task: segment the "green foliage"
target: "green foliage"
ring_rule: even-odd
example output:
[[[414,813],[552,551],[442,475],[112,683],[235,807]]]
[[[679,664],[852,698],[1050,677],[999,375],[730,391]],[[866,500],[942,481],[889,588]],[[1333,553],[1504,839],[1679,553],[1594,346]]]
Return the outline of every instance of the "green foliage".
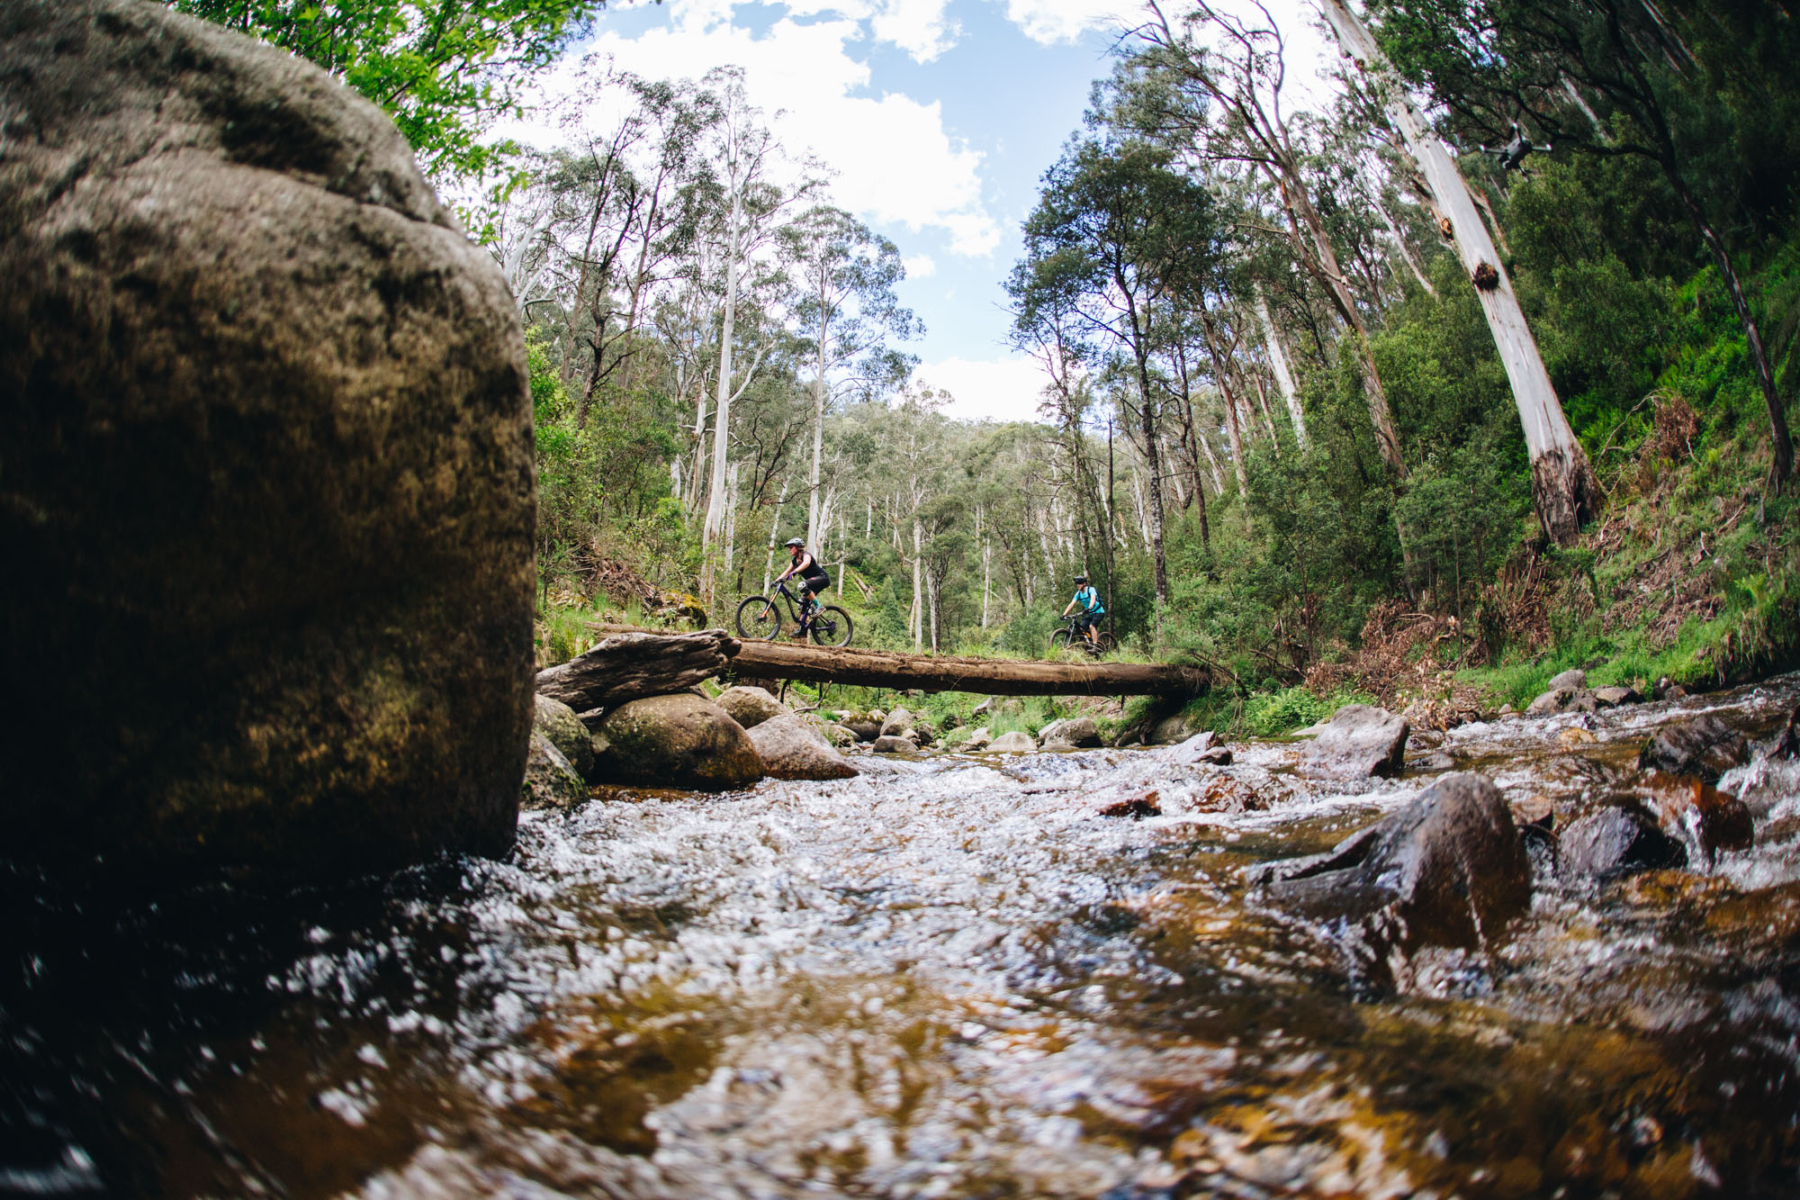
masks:
[[[329,0],[163,0],[179,10],[248,34],[313,61],[386,110],[422,159],[428,173],[441,178],[483,179],[500,170],[513,149],[510,144],[484,141],[482,135],[497,117],[516,112],[519,93],[585,26],[604,0]]]

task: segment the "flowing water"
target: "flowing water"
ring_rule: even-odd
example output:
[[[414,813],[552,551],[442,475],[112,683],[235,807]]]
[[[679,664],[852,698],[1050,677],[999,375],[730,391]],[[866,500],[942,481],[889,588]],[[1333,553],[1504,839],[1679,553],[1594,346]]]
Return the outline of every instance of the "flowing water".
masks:
[[[456,861],[391,879],[275,897],[221,885],[102,918],[11,877],[0,1024],[0,1193],[331,1196],[884,1197],[1665,1196],[1800,1195],[1800,767],[1764,757],[1723,780],[1757,808],[1758,844],[1689,872],[1661,871],[1605,886],[1560,884],[1540,860],[1533,908],[1496,955],[1422,954],[1403,992],[1351,976],[1326,931],[1259,907],[1246,867],[1325,848],[1416,795],[1432,775],[1327,789],[1295,777],[1291,742],[1244,742],[1230,767],[1173,767],[1146,750],[868,762],[870,775],[839,783],[770,783],[732,795],[607,790],[574,815],[527,814],[508,862]],[[1733,692],[1579,717],[1463,726],[1441,748],[1521,802],[1545,796],[1563,812],[1644,786],[1634,755],[1659,723],[1704,710],[1764,737],[1800,702],[1800,675]],[[1150,796],[1162,815],[1136,820],[1098,816],[1107,803]]]

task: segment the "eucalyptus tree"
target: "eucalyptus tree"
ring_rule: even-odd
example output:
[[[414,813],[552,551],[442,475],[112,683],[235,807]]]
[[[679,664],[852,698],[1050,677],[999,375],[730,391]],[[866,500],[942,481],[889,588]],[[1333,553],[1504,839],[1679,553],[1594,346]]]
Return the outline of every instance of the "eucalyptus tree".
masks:
[[[1156,602],[1166,604],[1168,597],[1159,429],[1162,389],[1153,385],[1152,374],[1174,293],[1216,254],[1211,194],[1173,169],[1167,149],[1141,139],[1089,139],[1075,140],[1046,174],[1040,200],[1024,225],[1025,255],[1007,281],[1017,331],[1040,330],[1052,313],[1068,315],[1075,335],[1090,344],[1099,356],[1119,360],[1131,380],[1136,421],[1148,467],[1147,511]]]
[[[1345,0],[1321,0],[1323,11],[1346,55],[1353,58],[1385,101],[1386,112],[1423,177],[1431,199],[1450,226],[1450,240],[1476,293],[1506,372],[1524,434],[1531,465],[1533,502],[1545,536],[1562,545],[1573,545],[1579,538],[1582,524],[1599,514],[1601,494],[1586,454],[1567,419],[1512,286],[1510,276],[1476,208],[1473,193],[1445,147],[1391,71],[1371,32]]]
[[[917,360],[888,345],[889,339],[906,339],[923,334],[923,326],[900,304],[893,288],[905,275],[898,248],[839,208],[817,205],[781,229],[782,251],[796,281],[795,320],[809,332],[813,362],[813,416],[807,511],[806,542],[816,550],[821,540],[821,484],[825,418],[835,397],[854,389],[872,397],[903,384]]]
[[[1273,192],[1271,208],[1296,262],[1315,279],[1354,338],[1366,404],[1381,456],[1395,477],[1404,479],[1406,470],[1391,410],[1370,343],[1370,326],[1363,302],[1356,294],[1307,175],[1304,148],[1298,143],[1284,104],[1286,38],[1268,9],[1255,0],[1249,5],[1260,18],[1248,20],[1198,0],[1175,23],[1151,0],[1152,19],[1136,30],[1139,46],[1115,77],[1114,90],[1120,123],[1135,124],[1204,161],[1238,165],[1263,180]],[[1205,44],[1208,35],[1217,37],[1217,46]]]
[[[1424,84],[1458,127],[1497,145],[1511,137],[1523,152],[1535,141],[1595,156],[1640,158],[1657,168],[1710,254],[1734,306],[1755,378],[1764,399],[1773,447],[1772,477],[1778,488],[1795,473],[1792,439],[1763,338],[1724,232],[1709,210],[1709,193],[1720,208],[1733,203],[1744,173],[1739,164],[1718,159],[1752,117],[1749,108],[1770,105],[1791,81],[1795,50],[1800,49],[1792,15],[1781,5],[1728,5],[1699,0],[1662,4],[1646,0],[1385,0],[1377,9],[1381,46],[1407,79]],[[1772,59],[1749,51],[1778,50]]]

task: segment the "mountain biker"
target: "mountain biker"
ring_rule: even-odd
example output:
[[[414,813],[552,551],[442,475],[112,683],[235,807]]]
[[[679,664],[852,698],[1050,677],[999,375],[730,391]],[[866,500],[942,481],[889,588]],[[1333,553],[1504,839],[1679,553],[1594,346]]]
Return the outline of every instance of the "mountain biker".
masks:
[[[1090,584],[1085,573],[1073,577],[1078,589],[1062,615],[1065,619],[1079,607],[1082,611],[1077,620],[1090,647],[1098,649],[1098,637],[1097,628],[1099,621],[1106,613],[1097,591]]]
[[[775,583],[780,583],[797,574],[801,582],[801,594],[800,619],[796,637],[806,637],[808,621],[815,608],[814,597],[828,588],[831,582],[830,577],[813,554],[807,551],[802,539],[794,538],[784,543],[791,556],[791,566]]]

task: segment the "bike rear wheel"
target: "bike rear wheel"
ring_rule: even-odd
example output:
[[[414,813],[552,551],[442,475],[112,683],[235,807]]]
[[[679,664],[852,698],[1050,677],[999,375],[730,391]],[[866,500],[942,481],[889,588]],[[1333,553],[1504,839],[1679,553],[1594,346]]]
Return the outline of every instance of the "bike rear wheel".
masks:
[[[774,599],[761,596],[751,596],[741,602],[736,613],[736,627],[740,635],[746,638],[772,640],[779,638],[782,623],[781,614]]]
[[[1097,634],[1097,653],[1104,654],[1115,651],[1118,647],[1117,642],[1113,635],[1107,632],[1102,631]]]
[[[822,646],[842,647],[849,645],[853,632],[853,625],[849,614],[839,606],[823,606],[810,616],[810,634],[815,643]]]

